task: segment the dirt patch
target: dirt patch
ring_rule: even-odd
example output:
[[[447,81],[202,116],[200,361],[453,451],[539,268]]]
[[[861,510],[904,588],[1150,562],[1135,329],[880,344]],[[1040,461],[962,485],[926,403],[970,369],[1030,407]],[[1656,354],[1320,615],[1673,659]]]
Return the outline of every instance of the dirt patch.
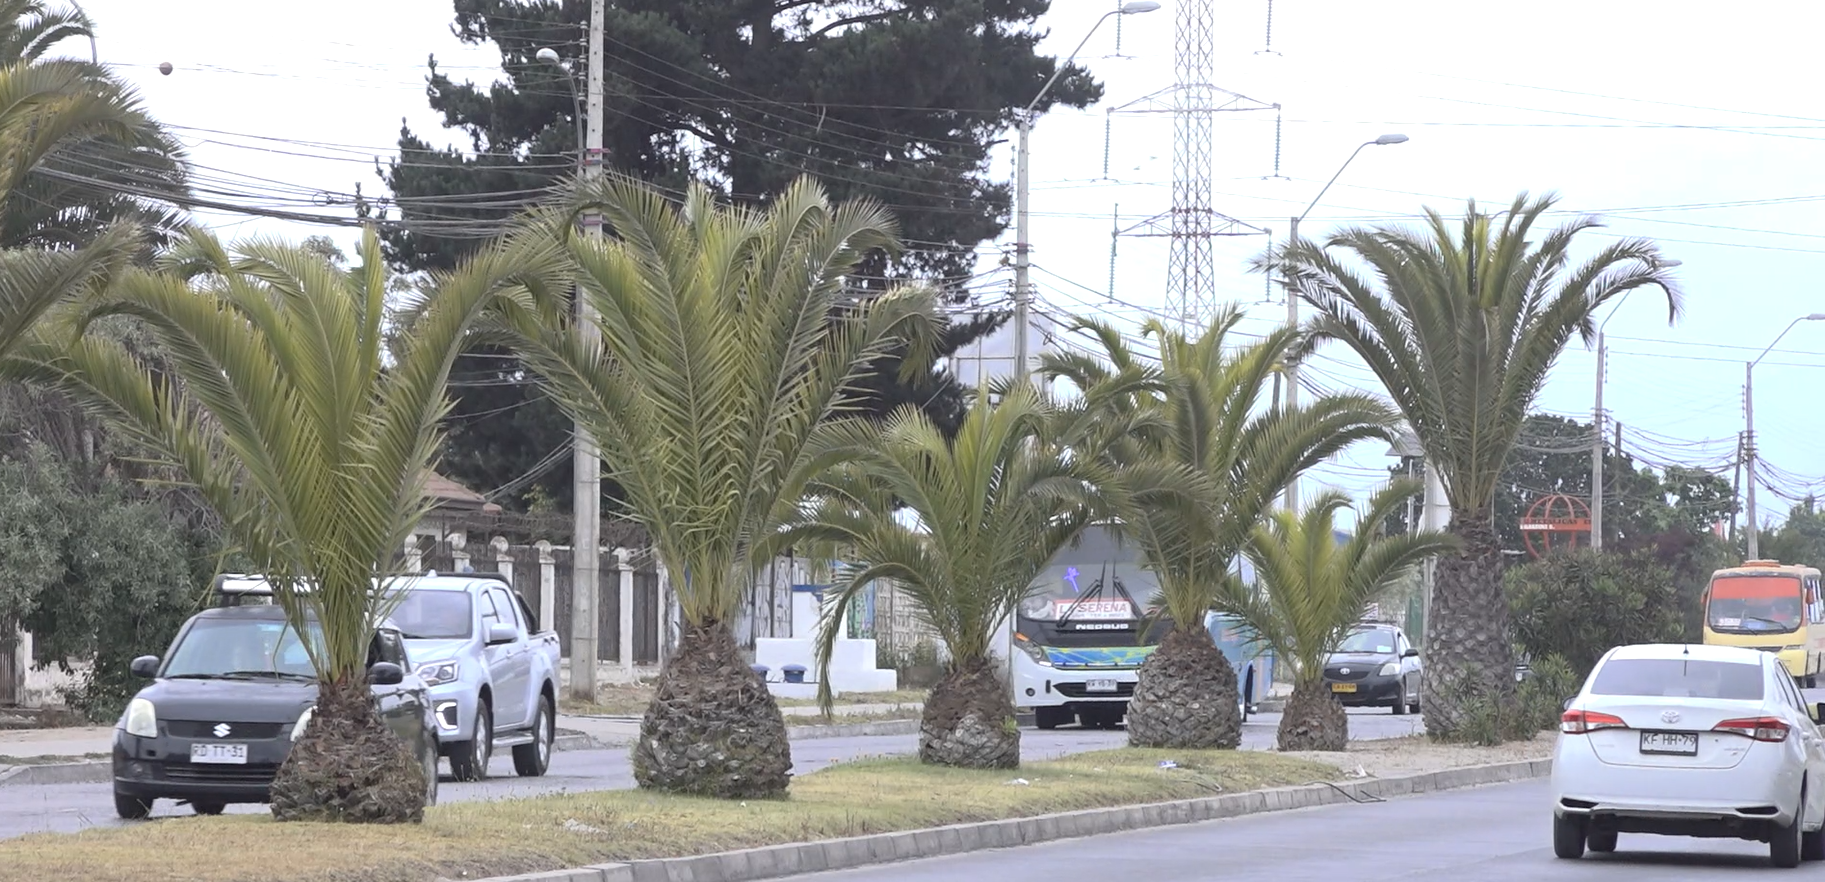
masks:
[[[1279,755],[1330,764],[1342,769],[1348,777],[1392,777],[1425,773],[1467,766],[1550,758],[1556,745],[1557,733],[1543,732],[1528,741],[1517,741],[1491,747],[1434,743],[1422,736],[1393,739],[1350,742],[1347,750],[1342,752],[1314,751],[1287,752]]]

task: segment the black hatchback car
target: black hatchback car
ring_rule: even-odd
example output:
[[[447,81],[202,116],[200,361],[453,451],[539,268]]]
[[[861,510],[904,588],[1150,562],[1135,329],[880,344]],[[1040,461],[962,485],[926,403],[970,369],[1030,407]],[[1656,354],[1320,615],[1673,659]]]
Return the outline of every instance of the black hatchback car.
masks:
[[[318,685],[298,629],[290,626],[281,607],[268,605],[210,609],[193,616],[179,631],[164,659],[149,655],[132,661],[132,673],[155,680],[133,698],[116,726],[112,759],[116,813],[129,820],[147,817],[156,799],[187,801],[197,814],[218,814],[230,803],[267,803],[271,783],[292,744],[310,723]],[[369,648],[369,681],[380,717],[421,760],[428,777],[427,804],[436,802],[438,751],[435,723],[422,681],[414,675],[399,633],[387,625],[377,629]],[[311,621],[304,639],[321,640],[321,631]]]
[[[1355,627],[1324,664],[1323,677],[1327,689],[1346,707],[1390,707],[1395,715],[1419,711],[1422,670],[1418,650],[1411,646],[1402,630],[1392,624],[1366,623]]]

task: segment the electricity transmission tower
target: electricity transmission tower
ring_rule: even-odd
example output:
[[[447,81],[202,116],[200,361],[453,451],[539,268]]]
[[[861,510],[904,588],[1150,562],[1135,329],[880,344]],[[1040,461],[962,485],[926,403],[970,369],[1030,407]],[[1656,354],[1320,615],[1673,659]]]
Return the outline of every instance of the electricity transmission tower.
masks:
[[[1167,312],[1186,326],[1204,321],[1215,309],[1215,272],[1212,239],[1219,236],[1266,235],[1270,232],[1215,211],[1213,206],[1211,157],[1215,114],[1222,112],[1280,110],[1280,106],[1217,87],[1213,82],[1214,0],[1183,0],[1176,4],[1174,85],[1108,110],[1109,120],[1116,114],[1171,114],[1174,121],[1174,173],[1172,208],[1122,229],[1118,223],[1111,236],[1170,237]],[[1106,148],[1104,176],[1108,175],[1108,152]]]

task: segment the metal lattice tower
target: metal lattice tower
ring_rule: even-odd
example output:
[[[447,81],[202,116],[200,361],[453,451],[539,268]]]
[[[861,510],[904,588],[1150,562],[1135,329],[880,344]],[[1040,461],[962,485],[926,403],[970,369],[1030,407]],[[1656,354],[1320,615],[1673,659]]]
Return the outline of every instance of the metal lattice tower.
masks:
[[[1191,323],[1214,311],[1213,213],[1211,171],[1211,150],[1213,135],[1213,0],[1182,0],[1177,4],[1175,46],[1176,93],[1172,102],[1174,123],[1173,202],[1170,217],[1170,248],[1167,307],[1183,323]]]
[[[1213,207],[1212,166],[1213,125],[1216,112],[1279,109],[1279,105],[1259,101],[1214,85],[1214,0],[1181,0],[1176,4],[1175,85],[1109,110],[1110,119],[1116,113],[1171,113],[1174,121],[1174,172],[1172,209],[1126,228],[1115,230],[1114,235],[1161,236],[1170,237],[1166,311],[1186,326],[1204,322],[1214,312],[1216,284],[1212,237],[1263,234],[1269,232],[1216,212]],[[1108,175],[1107,145],[1104,174]]]

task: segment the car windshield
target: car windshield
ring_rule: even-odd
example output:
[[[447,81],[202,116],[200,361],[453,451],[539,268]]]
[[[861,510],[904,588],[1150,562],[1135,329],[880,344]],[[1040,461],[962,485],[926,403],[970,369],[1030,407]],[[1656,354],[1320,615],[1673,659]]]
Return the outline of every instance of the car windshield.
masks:
[[[468,591],[422,590],[406,590],[389,617],[404,637],[410,639],[456,639],[470,637],[473,625],[473,601]]]
[[[1799,628],[1802,612],[1802,594],[1800,578],[1777,574],[1773,576],[1725,576],[1714,579],[1710,587],[1707,620],[1712,630],[1731,633],[1786,632]]]
[[[166,678],[314,678],[313,667],[297,631],[282,619],[203,618],[196,621],[173,650],[163,672]],[[313,621],[306,630],[314,646],[322,648],[321,628]]]
[[[1613,659],[1599,669],[1590,687],[1591,694],[1642,697],[1670,697],[1757,701],[1763,698],[1764,671],[1756,664],[1675,658],[1658,659]]]
[[[1383,629],[1368,629],[1354,632],[1346,638],[1336,651],[1346,653],[1367,653],[1390,654],[1395,653],[1395,632]]]

